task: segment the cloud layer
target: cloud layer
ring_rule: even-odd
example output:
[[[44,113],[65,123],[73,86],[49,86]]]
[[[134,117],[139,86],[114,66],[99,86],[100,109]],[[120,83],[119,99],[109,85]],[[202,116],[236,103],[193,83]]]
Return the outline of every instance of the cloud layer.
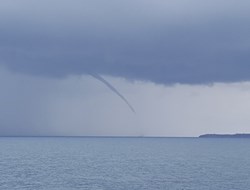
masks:
[[[242,0],[238,1],[227,0],[197,1],[199,0],[154,1],[146,0],[124,1],[111,0],[106,2],[100,0],[74,1],[45,0],[41,2],[35,2],[31,0],[25,0],[21,2],[3,0],[0,4],[0,64],[11,70],[30,74],[54,77],[64,77],[70,75],[78,75],[94,73],[135,80],[151,81],[156,83],[167,84],[179,83],[198,84],[218,82],[227,82],[250,81],[250,59],[250,29],[249,24],[250,15],[249,10],[250,2]]]

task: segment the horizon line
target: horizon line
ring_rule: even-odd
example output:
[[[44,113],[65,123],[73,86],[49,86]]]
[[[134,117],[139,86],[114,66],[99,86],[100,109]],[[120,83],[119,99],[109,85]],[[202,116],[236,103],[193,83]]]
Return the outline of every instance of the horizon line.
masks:
[[[198,138],[198,136],[134,136],[130,135],[132,136],[109,135],[0,135],[0,138],[5,137],[37,137],[53,137],[62,138],[66,137],[77,138]]]

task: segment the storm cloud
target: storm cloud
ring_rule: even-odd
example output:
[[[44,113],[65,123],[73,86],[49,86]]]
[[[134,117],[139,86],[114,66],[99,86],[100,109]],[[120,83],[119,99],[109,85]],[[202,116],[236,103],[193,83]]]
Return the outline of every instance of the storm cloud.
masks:
[[[73,1],[46,0],[37,2],[31,0],[15,1],[3,0],[0,4],[0,64],[12,71],[35,75],[53,77],[65,77],[71,75],[86,75],[90,73],[94,73],[133,80],[150,81],[155,83],[166,84],[182,83],[189,84],[204,84],[218,82],[237,82],[250,80],[250,56],[249,52],[250,46],[250,1],[214,0],[209,1],[187,0],[166,1],[156,0],[152,1],[148,0],[120,1],[115,0],[103,1],[99,0]]]

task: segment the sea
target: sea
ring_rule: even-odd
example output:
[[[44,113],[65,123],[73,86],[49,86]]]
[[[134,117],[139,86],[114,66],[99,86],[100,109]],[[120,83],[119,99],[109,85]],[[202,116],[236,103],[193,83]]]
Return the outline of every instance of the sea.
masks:
[[[140,137],[136,138],[126,137],[0,137],[0,190],[73,190],[77,189],[82,190],[246,190],[250,189],[250,139],[222,138],[148,138]]]

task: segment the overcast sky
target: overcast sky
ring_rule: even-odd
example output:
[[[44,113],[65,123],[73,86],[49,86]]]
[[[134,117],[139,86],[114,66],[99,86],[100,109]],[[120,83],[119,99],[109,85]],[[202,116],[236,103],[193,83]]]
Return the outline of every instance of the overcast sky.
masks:
[[[244,0],[173,0],[130,0],[126,1],[114,0],[105,1],[101,0],[45,0],[41,1],[25,0],[1,0],[0,8],[0,135],[120,135],[151,136],[196,136],[203,133],[250,133],[250,56],[250,1]],[[136,110],[134,114],[124,100]],[[108,81],[103,83],[99,79]]]

